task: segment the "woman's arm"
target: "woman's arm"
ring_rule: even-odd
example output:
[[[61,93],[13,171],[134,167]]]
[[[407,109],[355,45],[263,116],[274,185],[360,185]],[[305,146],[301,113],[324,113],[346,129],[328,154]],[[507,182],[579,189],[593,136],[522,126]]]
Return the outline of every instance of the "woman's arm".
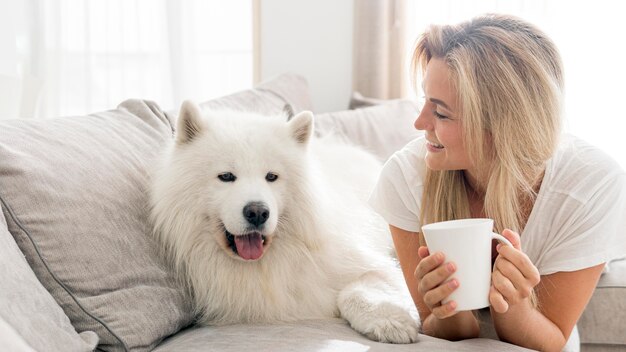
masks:
[[[499,250],[501,258],[497,259],[496,267],[500,269],[494,271],[493,285],[490,300],[492,304],[491,313],[496,331],[501,340],[513,343],[520,346],[545,351],[561,351],[568,339],[573,328],[590,298],[598,282],[604,264],[572,272],[559,272],[541,277],[535,291],[537,295],[538,307],[533,307],[527,295],[523,294],[525,277],[517,277],[525,270],[516,271],[515,268],[521,268],[531,263],[525,255],[518,249],[502,245]],[[511,241],[519,243],[519,235],[505,231],[504,235]],[[495,271],[502,271],[501,275]]]
[[[425,334],[450,340],[457,340],[467,338],[477,337],[479,333],[479,324],[471,311],[457,312],[448,310],[449,305],[436,307],[438,311],[435,315],[425,302],[419,288],[420,282],[415,273],[417,267],[421,260],[428,260],[434,262],[432,271],[444,269],[441,265],[446,260],[441,253],[434,253],[438,256],[431,256],[425,247],[420,248],[420,243],[424,243],[421,233],[406,231],[390,225],[390,229],[397,254],[409,291],[418,310],[422,324],[422,329]],[[455,288],[441,287],[451,293]],[[418,255],[419,251],[423,256]]]

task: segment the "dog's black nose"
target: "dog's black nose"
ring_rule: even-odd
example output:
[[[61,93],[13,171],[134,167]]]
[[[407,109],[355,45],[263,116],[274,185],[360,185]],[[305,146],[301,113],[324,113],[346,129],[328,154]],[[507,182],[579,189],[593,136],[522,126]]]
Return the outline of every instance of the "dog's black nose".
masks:
[[[246,205],[243,209],[243,214],[246,220],[251,224],[257,227],[265,223],[269,217],[270,213],[269,209],[264,203],[260,202],[251,202]]]

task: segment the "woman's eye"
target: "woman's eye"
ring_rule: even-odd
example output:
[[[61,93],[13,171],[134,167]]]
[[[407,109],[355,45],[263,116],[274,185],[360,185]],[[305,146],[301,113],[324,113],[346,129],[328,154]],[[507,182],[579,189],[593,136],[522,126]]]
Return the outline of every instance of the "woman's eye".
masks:
[[[236,180],[236,176],[230,172],[226,172],[218,175],[218,179],[223,182],[233,182]]]
[[[268,172],[265,177],[265,179],[269,182],[273,182],[277,180],[278,179],[278,175],[274,173],[270,172]]]
[[[435,110],[434,109],[433,114],[439,119],[447,119],[448,117],[443,115],[439,113]]]

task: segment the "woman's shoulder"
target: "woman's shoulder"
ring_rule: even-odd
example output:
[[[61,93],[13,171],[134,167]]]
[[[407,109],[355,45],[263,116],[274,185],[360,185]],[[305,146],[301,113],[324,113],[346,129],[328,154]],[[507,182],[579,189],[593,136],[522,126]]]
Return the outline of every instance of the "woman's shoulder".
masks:
[[[403,147],[394,153],[391,157],[401,157],[423,159],[426,153],[426,141],[425,136],[422,135],[410,141]]]
[[[557,153],[569,160],[585,165],[604,168],[618,172],[623,171],[617,162],[610,155],[600,148],[574,135],[567,134],[562,137]]]
[[[525,239],[523,246],[524,250],[543,275],[561,271],[573,271],[599,264],[624,255],[624,242],[620,230],[626,222],[623,215],[626,208],[626,174],[619,164],[604,151],[581,139],[573,136],[564,136],[558,149],[548,163],[545,176],[538,197],[523,235]]]
[[[422,180],[426,171],[426,167],[424,159],[426,154],[425,138],[421,136],[406,144],[404,147],[392,154],[385,164],[383,171],[393,174],[401,172],[408,183],[415,184],[415,180]]]
[[[584,199],[584,193],[589,193],[599,186],[603,184],[625,176],[623,168],[608,153],[578,137],[571,135],[564,135],[558,148],[554,155],[547,164],[547,171],[550,176],[551,187],[560,191],[568,191],[577,190]]]
[[[423,186],[423,176],[425,172],[425,164],[424,160],[425,152],[424,138],[417,138],[396,152],[388,159],[370,196],[369,203],[375,211],[379,213],[389,224],[410,231],[416,232],[419,228],[418,218]]]

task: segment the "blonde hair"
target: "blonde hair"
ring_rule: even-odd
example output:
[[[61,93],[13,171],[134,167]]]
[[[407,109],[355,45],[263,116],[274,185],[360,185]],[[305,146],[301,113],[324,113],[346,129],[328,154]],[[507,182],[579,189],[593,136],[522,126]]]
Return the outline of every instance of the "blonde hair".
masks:
[[[489,176],[485,191],[484,210],[486,216],[494,219],[495,229],[500,232],[507,228],[520,232],[525,226],[525,208],[536,199],[535,187],[542,177],[546,162],[555,151],[560,133],[563,83],[561,59],[556,46],[544,33],[529,23],[511,16],[487,14],[456,25],[431,26],[417,41],[411,66],[414,86],[418,70],[423,73],[428,62],[433,58],[441,59],[447,64],[459,103],[464,145],[475,166],[485,167]],[[433,222],[470,217],[467,193],[467,181],[462,170],[435,171],[428,169],[425,181],[420,220],[421,225]]]

